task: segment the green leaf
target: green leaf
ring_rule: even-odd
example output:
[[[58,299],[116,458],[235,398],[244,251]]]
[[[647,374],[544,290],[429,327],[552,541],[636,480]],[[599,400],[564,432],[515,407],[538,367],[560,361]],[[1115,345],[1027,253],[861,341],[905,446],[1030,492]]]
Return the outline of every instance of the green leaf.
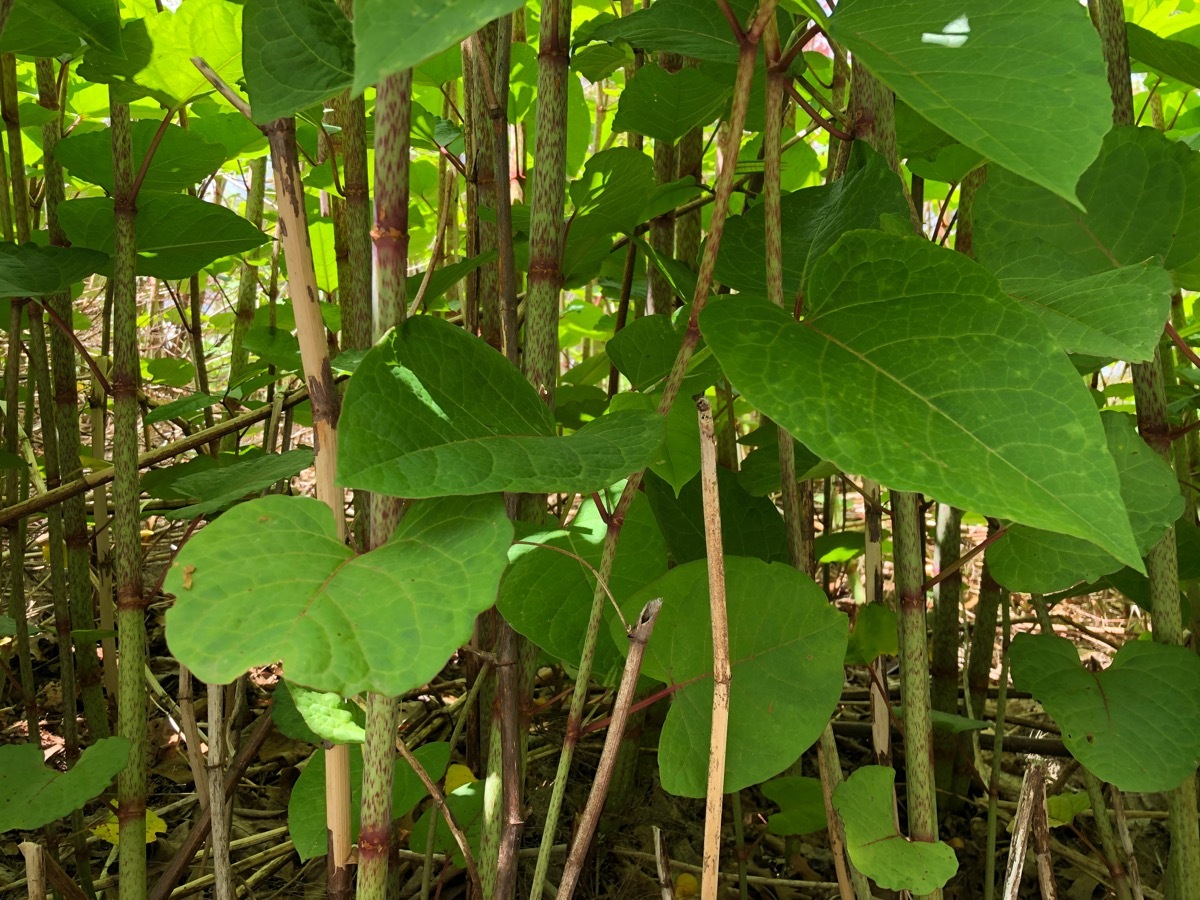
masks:
[[[984,160],[981,154],[963,145],[924,118],[902,101],[895,101],[895,113],[898,153],[912,173],[931,181],[940,181],[953,184],[961,182],[967,173],[979,166]]]
[[[71,32],[89,43],[114,53],[121,53],[121,18],[119,2],[112,0],[36,0],[37,15],[46,23]]]
[[[1071,823],[1077,815],[1089,809],[1091,805],[1088,795],[1083,792],[1068,791],[1063,793],[1053,795],[1046,797],[1046,808],[1049,827],[1057,827]]]
[[[569,184],[569,193],[577,218],[571,229],[586,216],[589,225],[597,231],[607,233],[632,233],[643,220],[641,215],[647,200],[655,190],[652,159],[640,150],[627,147],[617,147],[601,151],[587,160],[581,177]]]
[[[317,744],[326,741],[338,744],[362,744],[365,739],[365,711],[355,703],[336,694],[313,691],[281,680],[275,692],[275,704],[271,710],[281,731],[291,737]],[[286,697],[287,701],[281,705],[281,697]],[[300,718],[298,724],[292,716]]]
[[[1129,21],[1126,28],[1129,55],[1135,59],[1146,64],[1166,76],[1183,82],[1194,87],[1200,87],[1200,47],[1186,41],[1175,39],[1186,33],[1193,37],[1199,31],[1195,26],[1172,36],[1172,39],[1161,37],[1153,32]]]
[[[19,245],[9,242],[0,244],[0,297],[43,296],[67,291],[71,285],[104,268],[108,263],[108,257],[103,253],[76,247],[42,246],[32,243]]]
[[[888,606],[880,601],[860,606],[856,612],[845,659],[847,665],[869,665],[881,655],[898,655],[898,624],[895,612]]]
[[[20,0],[14,4],[0,40],[0,52],[49,57],[72,56],[80,50],[80,35],[62,23],[44,16],[41,9],[41,0]]]
[[[856,770],[833,791],[833,804],[842,817],[845,825],[847,850],[854,865],[883,889],[909,891],[914,895],[930,894],[945,885],[957,873],[958,865],[954,850],[944,842],[911,841],[898,831],[895,822],[894,791],[895,769],[881,766],[865,766]]]
[[[768,564],[756,559],[726,556],[725,563],[730,649],[733,673],[724,790],[730,792],[771,778],[793,763],[819,737],[840,697],[848,622],[808,577],[787,564]],[[649,642],[642,672],[675,687],[658,748],[662,788],[678,796],[703,797],[705,793],[712,698],[712,652],[707,563],[700,559],[670,571],[621,603],[625,617],[636,616],[647,601],[660,596],[664,600],[657,627],[668,639]]]
[[[448,264],[436,269],[430,276],[424,299],[427,306],[437,300],[452,287],[472,272],[494,261],[498,255],[497,251],[491,250],[471,258]],[[411,299],[416,299],[426,273],[422,271],[406,278],[407,296]]]
[[[293,115],[350,87],[354,73],[354,41],[351,24],[337,5],[326,0],[247,0],[244,7],[242,51],[246,82],[255,121],[263,125],[275,119]]]
[[[578,667],[595,587],[595,574],[576,559],[552,549],[514,546],[515,558],[502,579],[496,605],[507,623],[546,652]],[[624,521],[608,585],[619,603],[667,570],[666,544],[644,495],[636,494]],[[568,530],[527,537],[549,547],[567,550],[586,561],[594,570],[599,568],[607,528],[592,499],[586,500]],[[595,667],[598,675],[620,668],[621,655],[607,633],[600,634]]]
[[[550,412],[520,371],[484,342],[441,319],[422,315],[408,320],[392,332],[364,358],[350,382],[340,422],[339,479],[342,485],[406,497],[477,494],[490,491],[587,493],[603,488],[652,463],[663,438],[663,420],[654,413],[630,411],[601,417],[568,437],[557,437]]]
[[[700,438],[698,417],[692,403],[674,403],[666,417],[666,434],[657,454],[650,464],[651,471],[671,484],[676,494],[697,475],[700,469]],[[609,405],[613,413],[629,410],[640,410],[651,413],[659,406],[659,397],[632,392],[627,392],[614,395]]]
[[[259,247],[269,240],[268,236],[228,208],[187,195],[156,192],[141,192],[138,199],[135,224],[139,275],[167,279],[186,278],[218,259]],[[60,203],[58,212],[61,224],[72,243],[111,254],[113,246],[114,223],[113,202],[108,198],[81,198]]]
[[[1100,155],[1079,181],[1078,196],[1087,211],[1082,214],[1063,200],[1029,182],[1003,172],[991,172],[975,200],[975,254],[981,264],[998,271],[1037,256],[1070,260],[1062,265],[1083,274],[1096,274],[1153,260],[1175,276],[1178,285],[1188,289],[1200,288],[1200,231],[1187,226],[1196,213],[1200,189],[1200,154],[1150,128],[1116,128],[1106,136]]]
[[[865,228],[878,228],[882,219],[899,216],[908,221],[908,207],[903,195],[901,182],[882,157],[862,142],[854,142],[846,175],[838,181],[784,195],[781,206],[784,289],[785,297],[790,303],[806,284],[811,269],[847,231]],[[719,250],[715,276],[716,280],[736,290],[765,296],[767,290],[765,264],[765,212],[761,204],[727,221]]]
[[[330,509],[312,498],[272,495],[237,506],[195,535],[178,554],[164,586],[178,598],[167,614],[168,641],[175,656],[206,682],[228,683],[252,666],[282,659],[293,682],[347,695],[368,689],[395,697],[433,677],[470,633],[476,615],[493,604],[513,533],[499,497],[488,496],[413,504],[388,544],[358,557],[338,537]],[[236,556],[241,564],[232,568],[227,562]],[[251,601],[256,615],[244,615]]]
[[[398,4],[388,0],[360,0],[355,6],[354,37],[356,48],[353,92],[359,93],[385,76],[421,64],[464,39],[491,21],[524,6],[524,0],[431,0],[427,2]]]
[[[616,46],[597,44],[580,49],[571,56],[570,66],[589,81],[595,83],[607,78],[618,69],[633,63],[634,59],[633,55],[626,46]]]
[[[37,829],[78,809],[105,790],[117,773],[125,768],[131,742],[122,737],[102,738],[84,751],[72,769],[63,773],[43,765],[43,753],[38,745],[26,743],[0,746],[0,832]]]
[[[760,497],[779,492],[782,488],[777,441],[773,440],[768,444],[754,449],[743,459],[738,474],[738,481],[749,494]],[[802,443],[794,440],[794,473],[797,481],[823,477],[837,469],[822,461]]]
[[[170,357],[147,358],[140,359],[140,366],[144,380],[153,384],[177,388],[184,388],[193,382],[196,374],[194,364],[186,359]]]
[[[1146,641],[1126,641],[1107,669],[1095,673],[1081,666],[1076,648],[1063,637],[1021,634],[1012,641],[1010,653],[1014,685],[1033,694],[1061,728],[1063,743],[1075,758],[1097,777],[1129,792],[1152,792],[1172,790],[1195,772],[1200,760],[1200,657],[1187,648]]]
[[[150,96],[169,109],[178,109],[193,99],[214,90],[208,81],[191,62],[192,57],[202,57],[227,84],[234,85],[243,79],[241,52],[241,5],[220,0],[188,0],[173,11],[165,11],[126,22],[122,31],[122,56],[90,47],[78,71],[81,77],[93,82],[126,86],[135,96]]]
[[[1074,4],[1024,0],[995,4],[947,0],[844,0],[830,19],[831,35],[909,106],[952,137],[1002,167],[1031,180],[1074,203],[1076,180],[1093,160],[1111,123],[1111,100],[1099,40],[1084,11]],[[1036,114],[1030,115],[1029,97],[1041,96]]]
[[[1053,344],[1036,318],[1002,293],[992,276],[964,256],[921,239],[861,231],[848,234],[814,265],[806,295],[807,316],[801,323],[768,302],[736,298],[711,304],[700,317],[703,332],[728,377],[749,401],[827,461],[898,489],[924,492],[940,502],[1092,540],[1132,566],[1142,565],[1120,497],[1116,471],[1091,397],[1064,354]]]
[[[446,796],[446,802],[455,821],[461,829],[474,855],[478,856],[481,842],[484,802],[484,782],[474,781],[461,786]],[[435,827],[434,851],[450,856],[457,867],[465,869],[465,860],[440,811],[434,806],[429,806],[414,825],[409,838],[409,847],[411,851],[425,854],[431,824]]]
[[[622,39],[638,49],[669,52],[702,60],[733,63],[738,61],[739,44],[719,6],[706,0],[658,0],[649,7],[603,24],[592,30],[589,39],[610,42]],[[756,4],[747,0],[734,0],[729,5],[744,24]]]
[[[192,474],[178,480],[173,487],[180,494],[198,499],[198,503],[168,514],[172,517],[189,519],[217,512],[235,503],[250,494],[261,492],[279,481],[293,477],[313,465],[314,451],[307,448],[300,448],[281,453],[264,454],[216,469]]]
[[[632,131],[663,142],[674,143],[695,127],[710,125],[720,117],[730,92],[728,86],[712,81],[697,68],[685,68],[671,74],[656,64],[649,64],[638,69],[636,77],[630,80],[621,94],[617,112],[612,124],[613,132]]]
[[[679,349],[681,340],[667,315],[658,314],[639,317],[628,324],[605,343],[608,356],[618,371],[628,379],[635,390],[643,390],[663,378],[670,370]]]
[[[736,476],[722,467],[718,467],[718,491],[721,508],[722,537],[724,549],[728,555],[759,558],[767,562],[787,560],[786,533],[782,518],[774,504],[768,498],[751,496],[741,487]],[[704,559],[707,553],[703,528],[703,506],[700,482],[697,477],[685,485],[677,493],[664,479],[648,473],[645,479],[646,494],[674,561],[678,564]]]
[[[142,191],[174,192],[196,185],[224,163],[226,158],[224,147],[176,125],[170,125],[163,131],[142,184]],[[109,194],[114,190],[112,159],[111,133],[107,130],[71,134],[56,145],[54,155],[73,176],[103,187]],[[132,153],[135,167],[139,167],[149,151],[161,123],[143,118],[132,123]]]
[[[828,826],[821,783],[817,778],[798,776],[783,776],[763,783],[760,787],[764,795],[781,808],[780,812],[771,815],[768,820],[768,830],[773,834],[784,836],[808,834],[822,830]]]
[[[288,829],[297,853],[302,861],[325,855],[327,848],[325,783],[325,752],[318,749],[309,760],[292,790],[288,805]],[[392,812],[394,818],[399,818],[409,812],[426,794],[424,786],[408,763],[402,759],[396,759],[395,766]],[[363,764],[362,748],[353,743],[349,748],[351,795],[350,811],[351,841],[357,841],[361,826],[361,803]],[[424,745],[414,750],[413,755],[435,781],[441,778],[449,762],[451,749],[448,743],[438,742]]]
[[[219,403],[219,398],[203,393],[197,392],[167,403],[152,410],[144,416],[143,421],[146,425],[169,420],[176,417],[189,418]]]
[[[1077,538],[1013,524],[987,551],[989,570],[997,582],[1013,591],[1045,594],[1064,589],[1081,581],[1091,582],[1122,568],[1122,563],[1092,543]],[[1139,550],[1145,554],[1159,541],[1169,526],[1183,513],[1184,503],[1174,471],[1138,435],[1133,417],[1120,412],[1101,413],[1109,449],[1117,464],[1121,493]]]

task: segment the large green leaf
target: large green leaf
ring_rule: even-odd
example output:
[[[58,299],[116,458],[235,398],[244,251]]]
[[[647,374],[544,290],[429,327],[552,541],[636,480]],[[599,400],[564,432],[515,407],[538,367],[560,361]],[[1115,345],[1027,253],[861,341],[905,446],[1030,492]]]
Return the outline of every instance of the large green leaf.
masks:
[[[717,469],[723,546],[727,555],[757,558],[767,562],[787,560],[786,531],[777,507],[768,498],[751,496],[741,487],[737,475],[722,467]],[[656,475],[648,474],[645,479],[645,492],[674,562],[680,564],[706,558],[707,553],[703,523],[703,505],[700,478],[694,478],[678,490]]]
[[[25,743],[0,746],[0,833],[15,829],[33,830],[71,813],[104,791],[117,773],[124,769],[131,743],[121,736],[101,739],[85,750],[72,769],[62,772],[44,766],[42,749],[35,744]]]
[[[977,0],[842,0],[830,21],[831,35],[907,104],[952,137],[998,164],[1074,202],[1076,181],[1094,158],[1111,123],[1111,101],[1099,40],[1084,11],[1076,3],[1039,0],[1012,0],[1000,4]],[[1033,111],[1030,96],[1041,98]]]
[[[652,463],[663,439],[663,420],[654,413],[630,411],[600,417],[569,437],[557,437],[551,413],[522,374],[488,344],[441,319],[425,316],[408,319],[366,355],[350,382],[340,422],[339,480],[346,486],[407,497],[477,494],[494,491],[541,492],[590,492],[603,488]]]
[[[172,12],[165,11],[125,23],[121,37],[123,55],[117,55],[95,47],[89,48],[79,69],[80,76],[94,82],[122,85],[138,96],[151,96],[170,109],[177,109],[196,97],[212,92],[212,86],[190,61],[194,57],[202,57],[227,84],[233,85],[242,80],[241,39],[242,6],[225,0],[188,0]]]
[[[863,142],[853,144],[847,175],[835,182],[783,195],[781,207],[784,291],[788,301],[794,299],[806,282],[811,269],[848,230],[880,227],[881,222],[901,220],[910,230],[908,206],[903,194],[901,182],[882,157]],[[767,292],[765,261],[765,213],[762,205],[757,205],[742,215],[727,220],[719,251],[714,278],[735,290],[763,295]]]
[[[847,850],[854,865],[881,888],[910,891],[914,895],[930,894],[944,886],[957,871],[958,864],[954,849],[944,842],[909,841],[896,827],[894,792],[895,769],[881,766],[863,766],[855,771],[833,791],[833,804],[841,816],[845,826]]]
[[[1000,171],[992,171],[977,195],[974,210],[976,259],[995,271],[1036,257],[1065,258],[1073,271],[1087,276],[1154,260],[1173,275],[1180,286],[1190,289],[1200,288],[1200,229],[1191,226],[1200,208],[1200,155],[1186,145],[1171,140],[1152,128],[1116,128],[1106,137],[1100,155],[1079,181],[1079,198],[1087,211],[1082,214],[1062,199],[1028,181]]]
[[[631,233],[642,220],[641,212],[655,189],[652,159],[640,150],[627,147],[617,147],[599,152],[587,160],[580,178],[570,183],[569,192],[577,217],[587,216],[591,226],[607,234],[618,232]]]
[[[724,790],[728,793],[771,778],[793,763],[819,737],[840,696],[848,628],[846,617],[830,604],[822,591],[805,575],[790,566],[727,555],[725,565],[732,678]],[[711,626],[706,560],[699,560],[675,568],[620,603],[627,619],[637,615],[649,599],[664,599],[654,639],[648,645],[642,671],[647,676],[676,687],[659,742],[659,765],[663,789],[680,796],[703,797],[705,793],[713,689]]]
[[[354,42],[351,24],[337,5],[326,0],[246,0],[243,15],[243,66],[255,121],[261,123],[292,115],[314,104],[324,101],[349,87],[354,76]]]
[[[1075,758],[1100,779],[1126,791],[1151,792],[1171,790],[1195,772],[1200,761],[1200,657],[1187,648],[1146,641],[1129,641],[1120,649],[1109,667],[1097,673],[1081,666],[1076,648],[1063,637],[1021,634],[1013,640],[1010,650],[1014,685],[1033,694],[1060,726],[1064,743]]]
[[[73,29],[43,14],[40,8],[42,0],[19,0],[12,7],[9,18],[0,40],[0,52],[49,57],[72,56],[79,51],[81,36]]]
[[[862,231],[848,234],[815,264],[810,277],[803,322],[765,301],[732,298],[712,304],[700,317],[704,335],[732,382],[753,405],[786,428],[821,458],[900,490],[921,491],[944,503],[1092,540],[1129,565],[1142,565],[1119,492],[1118,478],[1094,404],[1066,356],[1049,339],[1037,318],[1006,296],[986,271],[962,255],[917,238]]]
[[[159,136],[159,142],[142,184],[142,190],[172,192],[195,186],[224,163],[226,156],[224,147],[176,125],[168,125]],[[114,190],[111,133],[107,130],[69,135],[55,146],[54,156],[73,176],[103,187],[109,194]],[[132,123],[132,153],[135,166],[140,166],[160,129],[161,123],[153,120],[139,120]]]
[[[429,0],[417,3],[396,3],[391,0],[360,0],[355,4],[354,33],[356,48],[353,90],[358,93],[385,76],[423,63],[467,37],[492,20],[524,6],[525,0]]]
[[[576,559],[548,547],[569,551],[587,562],[594,570],[599,568],[607,527],[591,499],[587,500],[567,531],[557,530],[543,536],[531,535],[527,539],[547,546],[536,548],[513,546],[514,559],[501,582],[497,606],[509,624],[548,653],[578,667],[595,587],[595,575]],[[619,603],[667,570],[666,545],[643,494],[637,494],[622,525],[621,537],[607,585]],[[607,634],[600,634],[595,667],[601,675],[619,667],[621,656]]]
[[[1013,591],[1040,593],[1049,593],[1067,588],[1081,581],[1091,582],[1121,569],[1123,564],[1094,544],[1071,536],[1013,524],[987,551],[990,572],[997,582]],[[1120,489],[1139,550],[1145,553],[1160,540],[1166,530],[1183,512],[1184,503],[1174,471],[1139,437],[1132,416],[1117,412],[1102,413],[1109,450],[1116,462],[1120,480]]]
[[[139,275],[167,279],[186,278],[218,259],[259,247],[269,240],[268,236],[228,208],[187,195],[157,192],[141,192],[138,198],[135,224]],[[69,200],[59,205],[58,212],[61,224],[73,244],[112,254],[114,223],[113,203],[111,199],[98,197]]]
[[[89,43],[115,53],[121,53],[121,16],[119,0],[36,0],[36,14],[46,23],[70,31]]]
[[[1129,55],[1165,75],[1195,87],[1200,87],[1200,47],[1186,40],[1179,39],[1185,32],[1194,39],[1200,31],[1196,26],[1166,39],[1147,29],[1131,22],[1126,24]]]
[[[658,0],[649,7],[600,25],[591,31],[590,39],[610,42],[622,39],[638,49],[670,52],[702,60],[737,63],[740,46],[718,4],[702,0]],[[757,5],[751,0],[733,0],[729,5],[742,22],[748,21],[748,13]]]
[[[695,127],[709,125],[720,117],[730,91],[729,86],[711,80],[697,68],[685,68],[673,74],[656,65],[651,64],[641,67],[622,91],[617,113],[611,126],[614,132],[632,131],[659,141],[674,143]]]
[[[338,538],[330,509],[312,498],[272,495],[239,505],[194,536],[179,553],[166,579],[166,589],[178,598],[167,615],[168,640],[173,654],[206,682],[228,683],[252,666],[283,659],[291,681],[321,690],[350,694],[370,689],[394,697],[430,679],[469,635],[476,615],[493,604],[513,531],[497,496],[439,500],[412,505],[388,544],[358,557]]]
[[[325,752],[319,749],[309,760],[295,784],[288,802],[288,830],[298,855],[302,861],[324,855],[327,851],[325,776]],[[395,759],[392,811],[394,819],[404,816],[428,793],[407,760]],[[363,773],[363,757],[361,746],[351,745],[349,749],[351,794],[350,811],[351,841],[357,841],[361,826],[361,800]],[[451,746],[443,742],[435,742],[418,747],[412,754],[435,782],[441,778],[450,760]]]
[[[0,298],[42,296],[66,291],[72,285],[107,266],[108,258],[104,253],[76,247],[43,246],[32,243],[22,244],[0,243]]]

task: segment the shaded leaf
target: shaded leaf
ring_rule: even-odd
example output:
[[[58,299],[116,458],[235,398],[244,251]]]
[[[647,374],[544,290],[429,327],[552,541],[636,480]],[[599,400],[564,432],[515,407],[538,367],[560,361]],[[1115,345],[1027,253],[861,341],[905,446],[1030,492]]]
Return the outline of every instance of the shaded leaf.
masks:
[[[109,262],[106,254],[92,250],[74,247],[43,246],[33,243],[19,244],[7,242],[0,244],[0,297],[43,296],[67,291],[71,285],[104,268]]]
[[[104,791],[119,772],[125,768],[131,742],[122,737],[102,738],[84,751],[70,771],[62,772],[44,766],[42,749],[35,744],[25,743],[0,746],[0,833],[14,829],[33,830],[71,813]]]
[[[808,834],[828,827],[821,781],[817,778],[798,776],[783,776],[763,783],[760,788],[765,796],[781,808],[780,812],[771,815],[768,820],[768,830],[773,834],[783,836]]]
[[[897,655],[899,651],[898,646],[898,626],[896,614],[890,607],[880,601],[860,606],[856,612],[845,659],[847,665],[869,665],[881,655]]]
[[[224,148],[187,129],[170,124],[162,133],[142,184],[142,190],[173,192],[196,185],[224,163],[226,157]],[[103,187],[109,194],[114,190],[111,137],[108,129],[69,135],[56,145],[54,155],[73,176]],[[143,119],[132,123],[132,151],[135,168],[141,166],[162,123]]]
[[[709,125],[720,117],[730,90],[727,86],[713,81],[696,68],[685,68],[671,74],[656,64],[647,64],[638,69],[636,78],[631,79],[622,92],[612,127],[613,132],[632,131],[663,142],[675,143],[693,128]]]

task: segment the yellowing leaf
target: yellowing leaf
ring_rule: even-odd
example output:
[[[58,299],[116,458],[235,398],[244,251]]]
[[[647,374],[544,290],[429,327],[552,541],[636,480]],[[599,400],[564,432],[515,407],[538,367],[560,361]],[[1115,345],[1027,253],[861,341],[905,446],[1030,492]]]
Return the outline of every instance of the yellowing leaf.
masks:
[[[473,772],[469,767],[459,764],[453,764],[449,766],[445,779],[444,790],[445,794],[451,794],[464,785],[472,783],[478,780],[477,776]]]
[[[109,843],[115,845],[119,845],[119,826],[115,813],[110,812],[107,819],[103,822],[91,828],[92,833]],[[145,836],[147,845],[156,841],[157,835],[167,831],[167,826],[163,819],[152,811],[147,810]]]
[[[674,887],[675,895],[678,900],[689,900],[699,896],[699,882],[695,875],[686,872],[676,876]]]

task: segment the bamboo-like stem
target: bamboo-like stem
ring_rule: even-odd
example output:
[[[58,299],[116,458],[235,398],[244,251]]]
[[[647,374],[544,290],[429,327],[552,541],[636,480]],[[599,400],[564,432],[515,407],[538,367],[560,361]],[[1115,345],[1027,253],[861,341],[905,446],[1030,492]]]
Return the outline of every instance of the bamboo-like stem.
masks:
[[[716,258],[734,184],[736,167],[757,53],[757,45],[743,48],[740,53],[723,166],[717,177],[710,229],[686,331],[671,371],[667,377],[658,411],[665,416],[673,404],[699,339],[698,316],[706,304],[712,285]],[[641,484],[643,473],[638,471],[630,476],[611,516],[602,550],[601,562],[576,679],[577,685],[586,685],[590,678],[607,595],[603,587],[611,575],[622,522]],[[568,780],[575,747],[578,741],[587,691],[577,689],[572,696],[566,734],[545,819],[543,837],[531,890],[531,900],[541,900],[552,842],[545,834],[555,832]],[[764,17],[774,15],[777,0],[764,0],[757,15]]]
[[[146,888],[145,821],[146,809],[148,742],[145,683],[142,675],[146,664],[145,601],[143,590],[138,500],[140,491],[137,462],[138,440],[138,386],[140,370],[138,349],[135,220],[137,199],[132,195],[133,167],[129,105],[118,101],[114,87],[109,89],[114,181],[115,228],[112,261],[114,289],[113,317],[113,541],[116,560],[117,626],[120,653],[118,675],[118,734],[132,742],[128,763],[118,776],[118,801],[120,885],[120,900],[143,900]]]
[[[208,806],[212,822],[211,828],[214,884],[214,900],[235,900],[235,891],[230,856],[230,829],[232,808],[228,801],[224,787],[224,775],[227,762],[225,697],[225,685],[209,684],[207,688],[208,706],[208,740],[207,774],[209,793]]]
[[[235,309],[235,317],[230,346],[229,385],[234,386],[242,376],[249,364],[249,352],[244,343],[245,337],[253,323],[258,293],[258,267],[244,259],[239,266],[239,287]],[[250,224],[260,228],[262,224],[267,166],[267,157],[259,156],[249,162],[250,183],[247,190],[244,217]]]
[[[660,598],[647,603],[636,622],[628,632],[629,648],[621,680],[613,706],[610,724],[587,802],[578,822],[558,890],[559,900],[570,900],[578,883],[608,793],[626,723],[628,719],[647,644],[652,634],[662,603]]]
[[[1132,900],[1133,896],[1121,857],[1119,845],[1107,809],[1104,797],[1102,782],[1085,767],[1082,771],[1086,790],[1090,801],[1098,841],[1111,877],[1117,900]]]
[[[497,212],[500,204],[500,192],[508,187],[507,179],[502,186],[496,182],[496,164],[495,131],[490,121],[488,91],[492,86],[490,61],[496,57],[499,26],[494,20],[463,42],[464,82],[468,119],[465,123],[469,137],[466,169],[469,183],[474,187],[475,205]],[[493,347],[503,352],[503,340],[500,303],[501,293],[499,260],[480,267],[472,275],[471,280],[477,282],[478,326],[480,336]],[[471,256],[498,249],[498,224],[494,215],[491,221],[479,216],[472,220],[469,209],[467,222],[477,234]]]
[[[1004,881],[1002,895],[1005,899],[1016,898],[1025,863],[1026,851],[1036,812],[1036,805],[1044,796],[1044,782],[1045,772],[1043,766],[1036,763],[1028,766],[1025,771],[1016,813],[1014,817],[1007,869]]]
[[[378,268],[377,308],[367,317],[373,320],[375,341],[404,320],[406,313],[406,281],[408,252],[409,160],[412,72],[406,70],[386,77],[378,86],[376,105],[376,194],[375,225],[372,231]],[[384,900],[388,894],[389,868],[393,846],[392,803],[399,708],[395,698],[369,692],[367,699],[367,732],[363,752],[363,779],[359,861],[358,896],[361,900]],[[400,499],[379,495],[369,495],[370,520],[368,547],[379,547],[391,537],[403,511]]]
[[[994,733],[992,764],[988,786],[988,805],[984,887],[984,900],[993,900],[995,893],[995,872],[998,813],[1000,790],[1009,670],[1009,646],[1011,633],[1010,620],[1010,604],[1007,595],[1001,598],[1001,668]]]
[[[69,292],[62,292],[43,299],[61,325],[49,331],[55,417],[47,421],[55,422],[58,452],[58,482],[74,480],[82,474],[75,348],[71,335],[63,330],[71,328],[72,301]],[[77,630],[90,629],[95,625],[88,545],[87,523],[82,495],[66,501],[62,510],[63,528],[66,547],[66,571],[72,627]],[[54,246],[67,246],[67,241],[58,221],[58,205],[65,198],[62,170],[53,153],[61,134],[60,102],[52,61],[38,58],[36,65],[39,105],[56,113],[42,128],[45,177],[45,206],[49,243]],[[94,641],[80,641],[75,648],[75,669],[90,733],[94,740],[109,735],[108,713],[102,688]]]
[[[27,243],[31,236],[31,207],[25,172],[25,163],[17,99],[16,60],[13,54],[0,54],[0,116],[4,121],[7,139],[11,172],[11,184],[13,203],[13,213],[17,243]]]
[[[725,761],[729,714],[731,671],[724,563],[717,476],[716,441],[711,407],[706,398],[697,401],[701,447],[701,477],[713,647],[713,680],[712,721],[709,749],[703,851],[702,900],[716,900],[720,857],[720,837],[723,807]]]
[[[46,856],[41,846],[37,843],[25,841],[19,845],[19,849],[25,861],[26,881],[26,889],[29,900],[43,900],[47,897],[46,882]]]
[[[1199,900],[1200,880],[1194,876],[1200,868],[1200,824],[1197,778],[1194,774],[1167,795],[1171,840],[1168,881],[1176,900]],[[1186,642],[1180,598],[1175,530],[1172,525],[1145,557],[1149,580],[1154,640],[1164,644],[1179,645]],[[1101,39],[1113,102],[1113,122],[1115,126],[1134,125],[1130,64],[1126,36],[1124,7],[1120,0],[1091,0],[1090,4]],[[1144,441],[1169,465],[1173,463],[1162,364],[1162,351],[1159,347],[1152,362],[1133,364],[1133,384],[1139,431]]]

